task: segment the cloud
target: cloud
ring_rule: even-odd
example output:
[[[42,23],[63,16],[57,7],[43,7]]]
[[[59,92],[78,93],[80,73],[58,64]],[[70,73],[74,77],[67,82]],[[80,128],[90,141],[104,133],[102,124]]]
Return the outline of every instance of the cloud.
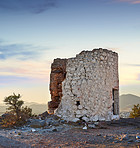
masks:
[[[44,83],[46,84],[49,82],[44,80],[46,79],[42,80],[44,79],[38,79],[33,77],[23,76],[9,75],[0,75],[0,87],[4,87],[13,86],[17,85],[18,86],[22,85],[23,87],[23,85],[27,87],[27,86],[37,84],[35,83],[39,84],[42,83],[40,84]]]
[[[50,68],[51,61],[48,61],[46,57],[48,57],[47,54],[49,52],[49,48],[40,46],[35,46],[28,44],[9,44],[5,42],[1,42],[0,45],[0,85],[5,84],[14,84],[13,82],[19,83],[25,82],[25,83],[29,81],[30,82],[43,82],[47,83],[49,82],[49,78]]]
[[[26,82],[28,77],[28,80],[33,81],[31,80],[42,82],[40,81],[44,82],[48,82],[49,81],[50,65],[51,62],[49,61],[40,61],[42,62],[29,60],[27,61],[21,61],[14,59],[16,60],[10,59],[12,60],[0,61],[0,78],[2,75],[2,77],[4,76],[17,78],[21,77],[26,79],[25,80]]]
[[[125,2],[133,4],[140,4],[140,0],[117,0],[115,1],[121,2]]]
[[[140,74],[137,75],[137,80],[140,81]]]
[[[2,60],[6,60],[10,58],[13,58],[21,60],[28,60],[30,59],[35,60],[41,58],[42,54],[43,56],[45,51],[46,52],[48,49],[44,47],[37,46],[33,46],[28,44],[12,44],[2,45],[0,42],[0,59]]]
[[[56,7],[56,0],[0,0],[0,10],[18,11],[25,11],[29,12],[36,13],[36,14],[41,13],[49,9],[49,8]]]
[[[140,64],[131,64],[125,63],[121,65],[127,66],[136,67],[140,67]]]
[[[13,76],[8,76],[10,75],[4,76],[6,75],[1,75],[0,78],[0,84],[14,83],[21,82],[29,81],[29,78],[25,77]]]

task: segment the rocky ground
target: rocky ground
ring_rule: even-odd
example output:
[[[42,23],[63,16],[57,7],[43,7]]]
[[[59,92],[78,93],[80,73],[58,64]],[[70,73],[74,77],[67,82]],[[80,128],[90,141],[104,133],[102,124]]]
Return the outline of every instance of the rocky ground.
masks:
[[[119,147],[124,148],[122,147],[139,148],[140,146],[140,118],[132,119],[122,119],[117,121],[105,122],[101,122],[89,123],[88,125],[84,123],[71,123],[73,122],[67,123],[62,120],[50,117],[44,122],[47,122],[46,126],[39,128],[35,128],[35,125],[37,125],[37,121],[33,120],[27,126],[13,129],[0,129],[0,146],[3,148],[11,148],[9,147],[16,148],[31,148],[29,147],[42,148],[48,147],[55,148],[86,148],[103,147],[110,148]],[[45,120],[38,120],[42,124]]]

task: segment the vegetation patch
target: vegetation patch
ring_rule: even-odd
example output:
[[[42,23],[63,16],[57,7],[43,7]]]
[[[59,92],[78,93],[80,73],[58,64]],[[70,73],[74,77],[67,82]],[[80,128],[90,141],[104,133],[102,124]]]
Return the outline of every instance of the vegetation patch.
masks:
[[[137,105],[133,105],[135,106],[133,107],[131,112],[130,113],[130,118],[133,118],[140,117],[140,105],[138,103]]]
[[[2,115],[1,120],[1,125],[2,127],[6,127],[10,128],[8,127],[20,126],[24,125],[27,121],[28,119],[35,116],[36,115],[32,114],[32,109],[28,107],[27,106],[23,107],[24,101],[19,99],[21,98],[21,95],[20,94],[16,95],[17,94],[13,93],[14,94],[7,97],[5,97],[4,101],[5,103],[8,107],[6,113]]]

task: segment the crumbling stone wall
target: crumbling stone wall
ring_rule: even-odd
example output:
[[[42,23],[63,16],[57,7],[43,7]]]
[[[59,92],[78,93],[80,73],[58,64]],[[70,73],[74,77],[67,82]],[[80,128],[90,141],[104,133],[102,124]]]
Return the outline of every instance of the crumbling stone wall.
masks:
[[[54,113],[54,111],[57,107],[58,108],[59,105],[62,97],[62,83],[65,78],[66,74],[66,65],[67,59],[61,59],[57,58],[59,59],[54,59],[54,61],[51,66],[50,82],[50,88],[51,100],[52,101],[48,102],[48,107],[49,113]]]
[[[67,60],[66,65],[66,77],[62,83],[62,91],[63,97],[62,95],[61,101],[59,105],[57,111],[56,109],[55,114],[61,117],[66,120],[71,121],[76,121],[81,119],[87,121],[108,120],[112,120],[114,116],[112,115],[119,115],[119,89],[118,66],[118,54],[114,52],[104,49],[95,49],[92,51],[83,51],[74,58],[71,58]]]

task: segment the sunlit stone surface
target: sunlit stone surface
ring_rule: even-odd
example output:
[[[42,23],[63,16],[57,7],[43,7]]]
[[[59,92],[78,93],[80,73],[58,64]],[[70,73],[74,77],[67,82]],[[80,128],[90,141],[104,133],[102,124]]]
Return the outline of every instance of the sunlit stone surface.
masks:
[[[119,115],[119,89],[118,66],[118,54],[109,50],[99,48],[101,49],[95,49],[91,51],[83,51],[79,54],[75,56],[77,57],[67,59],[65,68],[66,74],[64,79],[62,83],[62,98],[61,98],[59,106],[58,107],[56,111],[55,109],[55,114],[61,117],[66,120],[71,121],[76,121],[81,119],[87,121],[101,121],[105,120],[108,121],[114,119],[114,114],[116,120],[117,118],[116,114],[117,115]]]

